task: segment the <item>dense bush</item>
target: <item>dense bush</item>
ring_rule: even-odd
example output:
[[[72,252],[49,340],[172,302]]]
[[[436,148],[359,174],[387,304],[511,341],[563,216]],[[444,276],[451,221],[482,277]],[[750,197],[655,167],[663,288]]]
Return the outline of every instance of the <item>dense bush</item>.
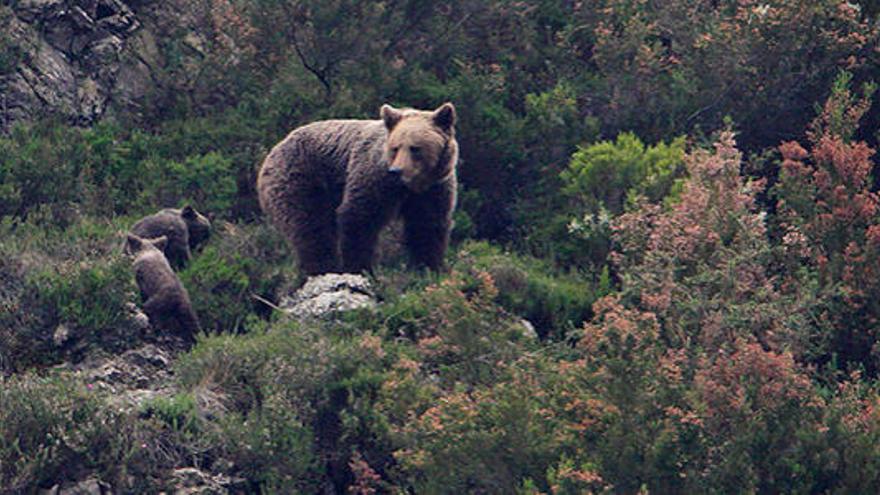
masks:
[[[689,178],[683,184],[679,201],[668,209],[658,205],[647,204],[620,217],[614,226],[616,250],[611,256],[621,279],[624,293],[642,307],[657,314],[664,326],[664,337],[673,345],[684,345],[696,340],[709,350],[730,344],[741,338],[755,338],[767,343],[784,337],[786,317],[790,309],[775,289],[769,268],[771,247],[766,235],[765,215],[757,210],[756,195],[762,188],[762,183],[747,182],[740,176],[741,154],[735,147],[732,133],[724,131],[713,150],[695,150],[686,157]]]
[[[17,493],[34,491],[39,487],[48,488],[62,482],[80,480],[82,476],[97,472],[106,481],[118,486],[128,486],[132,491],[157,489],[150,478],[165,463],[172,460],[157,458],[158,452],[147,447],[156,444],[157,431],[145,423],[138,423],[133,418],[110,407],[102,397],[93,392],[85,385],[69,378],[59,377],[42,378],[31,375],[21,375],[8,379],[0,378],[0,481],[3,493]]]
[[[497,290],[496,302],[512,313],[528,320],[542,338],[563,339],[572,329],[577,328],[592,315],[592,303],[611,290],[609,279],[579,274],[576,270],[566,274],[555,268],[552,263],[510,252],[504,252],[484,242],[467,242],[460,247],[454,265],[456,269],[468,272],[484,271],[490,275]]]
[[[271,309],[258,299],[272,301],[276,299],[276,292],[284,283],[295,279],[295,271],[286,242],[272,229],[264,224],[235,225],[227,223],[215,226],[215,231],[209,241],[179,275],[189,294],[203,330],[210,332],[236,332],[245,330],[248,317],[255,314],[266,315]]]
[[[217,456],[230,462],[255,485],[268,489],[297,488],[304,491],[314,491],[328,482],[340,487],[349,481],[347,440],[342,434],[341,411],[354,401],[353,397],[375,388],[374,382],[380,377],[383,354],[375,352],[375,338],[368,335],[343,340],[322,334],[319,328],[280,322],[267,331],[255,331],[240,337],[226,335],[204,339],[189,355],[183,356],[177,366],[179,379],[184,388],[208,391],[221,405],[222,416],[207,431]]]
[[[122,257],[118,224],[112,222],[85,220],[63,231],[39,229],[39,219],[33,223],[15,225],[9,222],[1,225],[0,251],[3,260],[0,264],[0,351],[0,370],[20,370],[36,364],[51,364],[66,356],[75,359],[82,357],[83,353],[96,348],[118,351],[129,347],[141,337],[135,330],[128,305],[135,301],[136,290],[129,261]]]
[[[877,279],[880,274],[880,225],[877,220],[880,198],[873,188],[872,174],[874,150],[865,143],[853,140],[861,119],[870,107],[873,85],[867,87],[863,96],[857,99],[850,91],[850,75],[841,73],[827,102],[807,133],[810,152],[795,141],[784,143],[779,147],[782,157],[780,179],[775,189],[778,200],[778,220],[786,267],[786,288],[802,299],[817,299],[813,323],[808,326],[814,346],[810,349],[812,358],[821,363],[836,360],[844,367],[864,367],[872,374],[877,372],[880,356],[878,347],[880,307],[874,294],[880,289]]]
[[[242,205],[254,199],[240,199],[237,183],[249,181],[251,173],[241,180],[232,160],[218,151],[194,151],[188,154],[176,147],[179,137],[172,140],[135,130],[130,132],[111,124],[100,125],[91,129],[71,128],[49,120],[40,124],[15,126],[8,136],[0,137],[0,215],[23,219],[46,208],[53,214],[47,219],[61,226],[69,225],[73,211],[94,215],[112,215],[142,213],[187,202],[220,218],[232,218],[241,212],[249,214],[253,207]],[[241,194],[247,194],[250,184]]]
[[[875,149],[877,114],[870,82],[858,96],[851,88],[877,77],[878,2],[767,0],[549,2],[545,1],[361,2],[216,0],[190,19],[203,43],[198,53],[187,46],[188,30],[167,22],[159,27],[152,87],[135,116],[120,108],[93,128],[76,128],[51,118],[4,128],[11,113],[0,107],[0,405],[0,493],[33,492],[95,473],[121,493],[169,491],[171,468],[190,467],[243,478],[242,489],[250,492],[431,493],[876,493],[880,488],[880,415],[878,411],[880,235]],[[375,271],[380,307],[320,321],[293,322],[269,306],[299,281],[289,247],[270,226],[260,223],[253,178],[262,155],[292,127],[322,118],[374,118],[383,102],[431,109],[446,99],[457,104],[462,186],[447,274],[408,271],[390,248]],[[192,349],[174,356],[171,379],[131,411],[55,366],[77,369],[142,343],[128,309],[138,300],[128,260],[120,255],[122,235],[138,216],[186,201],[213,216],[216,232],[180,274],[205,330]],[[27,48],[0,32],[0,90],[20,75]],[[0,6],[0,23],[17,10],[15,1]]]
[[[573,155],[567,169],[562,172],[563,191],[590,214],[596,214],[603,208],[616,215],[623,213],[625,206],[637,196],[644,196],[649,202],[656,203],[669,194],[681,166],[684,153],[684,138],[679,138],[668,144],[660,142],[655,146],[645,146],[638,137],[631,133],[624,133],[617,136],[615,142],[603,141],[579,148]]]
[[[586,146],[580,146],[572,156],[567,168],[561,172],[562,186],[561,191],[570,201],[569,212],[558,214],[555,223],[566,226],[568,237],[563,233],[558,233],[565,241],[555,241],[555,247],[569,253],[564,260],[598,273],[607,263],[607,257],[611,248],[611,222],[640,199],[655,204],[675,192],[674,188],[683,174],[684,138],[679,138],[668,144],[661,142],[654,146],[645,146],[640,139],[631,133],[624,133],[617,136],[615,141],[603,141]]]

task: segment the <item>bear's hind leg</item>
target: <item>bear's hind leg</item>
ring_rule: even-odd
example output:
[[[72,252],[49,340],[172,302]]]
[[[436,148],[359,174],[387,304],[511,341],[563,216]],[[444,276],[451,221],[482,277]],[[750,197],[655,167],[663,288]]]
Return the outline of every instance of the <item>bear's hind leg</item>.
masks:
[[[175,305],[172,299],[166,293],[157,293],[145,300],[142,306],[143,311],[147,316],[151,326],[156,330],[163,331],[174,330],[168,328],[172,322]]]
[[[301,272],[307,276],[338,271],[337,238],[335,208],[329,191],[325,188],[318,186],[314,186],[304,191],[297,199],[285,203],[289,209],[289,223],[286,227],[290,240],[297,252]]]
[[[176,319],[181,336],[185,339],[187,343],[191,344],[195,342],[195,336],[200,330],[200,324],[193,310],[189,304],[180,304],[177,310]]]

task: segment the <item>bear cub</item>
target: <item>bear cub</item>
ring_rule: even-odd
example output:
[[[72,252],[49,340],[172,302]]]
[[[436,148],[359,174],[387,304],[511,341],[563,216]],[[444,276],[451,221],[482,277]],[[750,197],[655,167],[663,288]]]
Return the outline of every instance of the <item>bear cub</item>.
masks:
[[[188,293],[172,269],[163,252],[163,248],[167,247],[167,238],[163,236],[155,239],[145,239],[133,234],[128,234],[125,249],[135,257],[133,263],[137,285],[139,289],[144,310],[152,326],[158,329],[167,331],[182,338],[190,345],[194,340],[194,336],[200,329],[199,323],[193,309]]]
[[[157,238],[163,236],[167,237],[168,241],[164,252],[171,265],[176,269],[182,269],[191,258],[191,251],[209,238],[211,226],[210,221],[191,206],[188,205],[181,209],[163,209],[138,221],[132,226],[131,231],[135,235],[145,239]]]
[[[257,178],[257,190],[262,209],[297,251],[301,272],[306,276],[332,272],[354,272],[371,271],[375,248],[380,230],[399,214],[404,220],[404,242],[413,263],[434,270],[441,270],[452,224],[452,216],[456,203],[458,144],[455,137],[455,108],[450,102],[432,111],[393,108],[387,104],[381,107],[379,120],[335,120],[315,122],[296,129],[272,149],[263,162]]]

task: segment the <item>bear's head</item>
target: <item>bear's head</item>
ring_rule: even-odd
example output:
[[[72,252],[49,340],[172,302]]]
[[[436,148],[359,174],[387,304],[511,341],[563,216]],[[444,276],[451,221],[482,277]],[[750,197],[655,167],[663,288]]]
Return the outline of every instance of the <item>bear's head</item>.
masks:
[[[137,257],[153,252],[164,255],[164,250],[167,244],[167,237],[163,236],[153,239],[145,239],[133,234],[128,233],[126,239],[125,252],[130,255]]]
[[[181,209],[181,216],[187,227],[190,247],[194,248],[203,242],[207,240],[210,235],[211,224],[207,217],[198,212],[192,206],[188,205]]]
[[[385,148],[385,152],[389,172],[398,174],[406,187],[415,192],[423,192],[435,184],[445,181],[455,173],[455,168],[458,158],[458,146],[455,138],[454,127],[456,116],[454,105],[446,103],[433,111],[423,111],[411,109],[397,109],[387,105],[382,106],[380,113],[388,132]]]

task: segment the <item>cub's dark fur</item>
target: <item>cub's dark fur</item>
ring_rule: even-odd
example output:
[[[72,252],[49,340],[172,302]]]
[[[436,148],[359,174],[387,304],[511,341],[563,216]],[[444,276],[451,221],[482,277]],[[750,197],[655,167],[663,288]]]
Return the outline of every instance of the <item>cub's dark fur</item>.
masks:
[[[181,209],[164,209],[152,215],[145,217],[134,224],[131,229],[132,233],[144,239],[157,238],[164,235],[168,240],[164,252],[170,263],[175,269],[179,269],[186,265],[191,257],[191,250],[209,238],[211,226],[210,221],[191,206],[186,206]]]
[[[152,326],[158,329],[170,332],[183,338],[190,343],[194,340],[194,336],[200,329],[199,323],[193,309],[188,293],[172,269],[162,251],[167,243],[167,238],[163,236],[156,239],[144,239],[132,234],[127,234],[127,251],[134,256],[133,264],[137,283],[141,296],[144,311],[148,317]]]

